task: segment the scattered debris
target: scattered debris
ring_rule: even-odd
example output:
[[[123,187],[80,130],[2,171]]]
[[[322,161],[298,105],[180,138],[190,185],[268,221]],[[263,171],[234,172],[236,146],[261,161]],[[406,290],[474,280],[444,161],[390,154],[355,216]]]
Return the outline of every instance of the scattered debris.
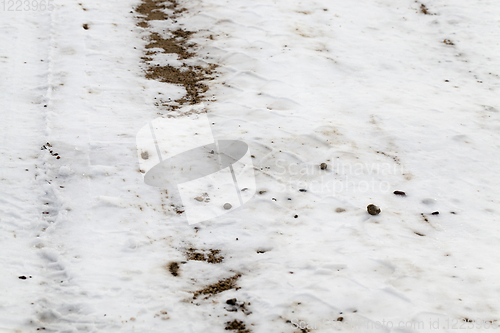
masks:
[[[340,213],[347,211],[343,208],[339,208],[341,207],[337,208],[336,207],[335,212]]]
[[[246,308],[247,303],[243,302],[238,302],[236,298],[227,299],[226,304],[230,306],[224,308],[229,312],[236,312],[239,310],[241,310],[244,314],[249,315],[253,313]],[[247,304],[250,305],[250,303]]]
[[[403,196],[406,196],[406,193],[405,192],[396,190],[397,191],[392,192],[396,195]]]
[[[89,25],[87,24],[83,24],[83,29],[88,30],[89,29]]]
[[[369,204],[367,207],[367,210],[370,215],[376,215],[380,214],[381,210],[380,208],[373,204]]]
[[[443,42],[444,43],[447,45],[451,45],[449,46],[455,45],[452,41],[448,39],[444,39]]]
[[[380,151],[376,151],[376,153],[392,158],[394,161],[395,162],[399,165],[401,164],[401,163],[398,157],[396,156],[391,155],[387,153]]]
[[[28,278],[25,276],[19,276],[19,279],[25,280]]]
[[[300,192],[307,192],[307,190],[305,189],[299,189]]]
[[[439,215],[439,211],[434,211],[436,212],[432,212],[431,215]]]
[[[418,232],[414,232],[416,235],[421,236],[425,236],[425,235]]]
[[[423,4],[421,4],[420,9],[421,12],[426,15],[434,15],[436,14],[431,13],[427,7]]]
[[[327,165],[326,163],[321,163],[320,166],[321,170],[326,170],[328,166]]]
[[[40,148],[42,149],[40,150],[48,150],[51,155],[55,157],[57,158],[55,159],[60,159],[60,158],[59,154],[54,152],[51,148],[52,148],[52,145],[48,142]]]

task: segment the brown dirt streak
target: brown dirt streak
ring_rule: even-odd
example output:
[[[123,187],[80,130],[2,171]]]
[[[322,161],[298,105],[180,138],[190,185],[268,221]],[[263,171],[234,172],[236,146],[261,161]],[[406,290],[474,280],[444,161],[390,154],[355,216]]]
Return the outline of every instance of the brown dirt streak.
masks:
[[[192,51],[196,45],[195,43],[189,43],[189,39],[196,32],[180,29],[168,32],[171,34],[171,38],[165,38],[155,32],[150,32],[148,39],[149,43],[146,45],[145,55],[142,59],[149,66],[145,74],[146,78],[183,86],[187,92],[185,96],[172,102],[162,101],[157,105],[165,106],[171,110],[177,109],[184,104],[196,104],[202,102],[208,86],[202,81],[211,80],[217,65],[213,64],[206,67],[189,65],[185,63],[179,68],[168,65],[164,66],[150,64],[153,60],[152,56],[161,53],[177,54],[180,60],[185,60],[195,58],[196,54]],[[175,0],[159,1],[161,0],[145,0],[136,8],[136,12],[140,15],[137,25],[142,28],[149,29],[148,21],[161,20],[174,20],[187,9],[183,7]]]

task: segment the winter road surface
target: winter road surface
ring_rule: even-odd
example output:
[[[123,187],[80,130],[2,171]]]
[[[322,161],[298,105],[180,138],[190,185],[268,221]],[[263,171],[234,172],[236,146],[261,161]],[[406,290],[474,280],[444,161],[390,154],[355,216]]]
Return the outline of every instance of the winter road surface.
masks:
[[[496,1],[434,0],[367,0],[351,1],[215,0],[167,1],[161,20],[150,20],[148,27],[138,25],[140,1],[55,1],[53,10],[35,11],[6,2],[0,3],[0,332],[10,332],[284,332],[482,332],[500,330],[500,48],[500,5]],[[200,110],[207,110],[216,139],[239,139],[250,145],[258,193],[244,206],[207,222],[189,225],[179,200],[162,189],[145,185],[138,161],[136,133],[155,118],[196,114]],[[195,32],[186,37],[194,56],[187,60],[194,66],[218,65],[201,102],[171,110],[158,100],[179,100],[186,92],[184,86],[147,79],[144,56],[152,31],[166,39],[179,29]],[[174,53],[156,54],[148,65],[178,67],[185,63]],[[383,211],[372,217],[365,209],[372,202]],[[145,7],[159,4],[151,0],[143,2]]]

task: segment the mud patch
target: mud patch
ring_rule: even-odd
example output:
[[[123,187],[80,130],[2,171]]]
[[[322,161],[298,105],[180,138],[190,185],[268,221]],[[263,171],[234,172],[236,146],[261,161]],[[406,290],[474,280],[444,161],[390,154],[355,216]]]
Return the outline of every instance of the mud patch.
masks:
[[[207,299],[214,295],[218,294],[225,291],[233,289],[237,290],[241,288],[236,286],[236,281],[241,277],[240,273],[229,278],[221,280],[214,284],[208,286],[204,288],[193,293],[193,299],[195,299],[202,294],[207,296],[203,299]]]
[[[219,263],[221,263],[224,259],[224,258],[220,253],[221,251],[217,249],[212,249],[206,250],[202,249],[200,250],[192,248],[189,248],[186,253],[187,258],[188,260],[203,261],[214,264]]]
[[[173,262],[169,264],[168,267],[169,272],[174,276],[179,276],[179,272],[180,268],[179,264],[177,262]]]
[[[201,81],[213,79],[209,77],[213,72],[215,65],[212,65],[208,68],[204,68],[200,66],[191,66],[184,64],[180,69],[169,65],[165,66],[150,66],[147,70],[145,78],[157,80],[162,82],[180,85],[184,87],[186,91],[186,95],[183,97],[174,101],[176,104],[165,102],[163,102],[162,106],[169,106],[173,109],[177,109],[185,103],[193,105],[202,102],[204,99],[204,93],[208,90],[208,86]]]
[[[181,98],[173,101],[161,100],[155,104],[158,106],[166,107],[169,112],[175,110],[186,104],[193,105],[204,101],[204,94],[209,88],[203,81],[214,79],[213,78],[214,71],[217,65],[211,64],[205,66],[195,65],[191,65],[182,60],[194,59],[197,54],[193,51],[197,45],[189,40],[196,31],[178,29],[171,31],[166,31],[171,37],[165,38],[158,33],[151,31],[147,38],[149,42],[145,47],[145,55],[142,59],[148,66],[145,74],[146,78],[172,84],[179,85],[185,88],[186,94]],[[135,10],[139,14],[137,26],[149,30],[150,26],[148,22],[158,20],[170,20],[174,22],[187,9],[183,7],[175,0],[162,1],[152,0],[145,0]],[[153,63],[154,55],[161,54],[176,54],[183,63],[180,67],[175,67],[170,65],[162,66]]]
[[[186,31],[179,29],[171,33],[175,36],[167,39],[162,37],[157,33],[152,33],[149,37],[150,43],[146,45],[146,49],[159,48],[161,53],[174,53],[178,55],[180,59],[188,59],[193,57],[194,53],[188,51],[188,47],[192,46],[192,44],[186,45],[190,35],[191,35],[195,32],[190,31]],[[152,55],[158,52],[154,51],[148,51],[145,55]]]
[[[137,13],[141,14],[141,19],[138,25],[142,27],[146,27],[148,26],[147,22],[154,20],[165,20],[169,18],[173,17],[187,10],[181,7],[176,0],[165,1],[157,0],[145,0],[136,9]],[[166,12],[166,10],[170,10],[172,14],[168,15]]]
[[[226,325],[225,330],[230,330],[235,331],[238,333],[251,333],[251,330],[247,329],[245,323],[239,320],[235,320],[228,322],[226,322]]]

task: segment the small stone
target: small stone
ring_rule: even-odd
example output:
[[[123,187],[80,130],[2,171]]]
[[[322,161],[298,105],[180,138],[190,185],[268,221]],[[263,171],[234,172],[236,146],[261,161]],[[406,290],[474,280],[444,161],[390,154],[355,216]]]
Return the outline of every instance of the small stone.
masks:
[[[326,163],[321,163],[320,166],[321,170],[326,170],[328,166],[327,165]]]
[[[394,191],[393,193],[396,195],[402,196],[406,196],[406,193],[402,191]]]
[[[261,195],[266,193],[268,191],[262,190],[260,191],[259,192],[260,196]]]
[[[25,280],[26,278],[27,280],[26,276],[19,276],[19,279]]]
[[[237,304],[237,299],[235,298],[231,298],[233,299],[228,299],[226,302],[226,304],[230,305],[234,305],[233,306]]]
[[[433,215],[439,215],[439,211],[436,211],[431,214]]]
[[[294,215],[294,218],[298,218],[298,215]]]
[[[195,197],[194,199],[200,202],[204,200],[202,197],[198,196],[199,197]]]
[[[228,210],[232,208],[232,205],[229,203],[225,203],[223,207],[224,209]]]
[[[307,192],[307,190],[305,189],[299,189],[300,192]]]
[[[341,207],[337,208],[336,208],[335,212],[340,213],[347,211],[343,208],[339,208]]]
[[[381,211],[380,208],[373,204],[369,204],[367,207],[367,210],[370,215],[376,215],[380,214]]]

